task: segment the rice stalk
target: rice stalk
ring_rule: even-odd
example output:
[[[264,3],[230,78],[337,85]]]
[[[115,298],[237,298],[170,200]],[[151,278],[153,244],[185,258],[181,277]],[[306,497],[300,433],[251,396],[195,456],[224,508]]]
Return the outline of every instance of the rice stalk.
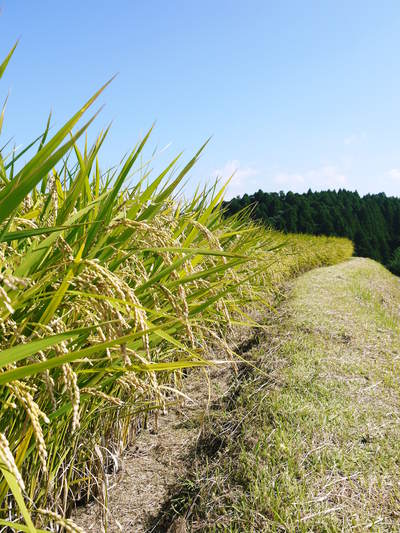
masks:
[[[43,134],[26,150],[1,157],[0,219],[0,462],[13,474],[25,496],[26,505],[41,527],[44,517],[72,532],[74,526],[65,518],[76,501],[88,500],[99,492],[104,474],[114,463],[109,461],[129,444],[147,421],[179,398],[182,370],[211,364],[210,351],[216,342],[230,359],[236,357],[226,342],[235,322],[252,325],[246,314],[250,308],[264,309],[288,279],[309,268],[340,261],[352,255],[352,245],[348,240],[300,235],[286,236],[251,222],[245,211],[227,219],[221,207],[225,186],[198,191],[190,201],[175,198],[180,186],[200,155],[204,146],[179,170],[179,155],[153,179],[148,171],[132,188],[129,181],[136,171],[135,165],[146,146],[151,128],[118,169],[101,173],[100,149],[108,131],[102,132],[92,146],[81,151],[77,143],[93,119],[79,128],[78,122],[104,88],[100,90],[49,140],[49,120]],[[0,475],[0,517],[19,524],[21,509],[11,493],[8,480]],[[110,453],[97,454],[98,447]],[[29,160],[22,164],[21,153]]]

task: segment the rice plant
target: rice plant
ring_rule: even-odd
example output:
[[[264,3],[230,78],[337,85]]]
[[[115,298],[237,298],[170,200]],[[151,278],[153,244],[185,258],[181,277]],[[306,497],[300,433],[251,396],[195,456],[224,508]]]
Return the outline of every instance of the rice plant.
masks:
[[[94,115],[81,126],[79,122],[105,87],[101,88],[58,132],[50,136],[50,120],[43,134],[19,154],[2,149],[0,155],[0,524],[22,531],[75,530],[66,518],[73,504],[101,491],[102,474],[129,443],[149,416],[155,416],[175,399],[187,368],[223,363],[235,356],[229,349],[225,361],[216,360],[208,348],[219,341],[227,351],[226,335],[238,323],[250,322],[245,311],[249,306],[263,306],[291,275],[313,266],[336,262],[352,255],[352,245],[348,240],[298,236],[284,236],[250,222],[246,212],[225,219],[221,206],[225,188],[212,187],[196,192],[189,202],[180,198],[177,192],[205,146],[183,165],[179,155],[159,174],[153,177],[149,165],[141,160],[151,129],[116,169],[102,172],[99,158],[101,147],[110,130],[102,132],[92,146],[78,142],[94,119]],[[0,78],[13,51],[0,66]],[[133,175],[139,176],[131,186]]]

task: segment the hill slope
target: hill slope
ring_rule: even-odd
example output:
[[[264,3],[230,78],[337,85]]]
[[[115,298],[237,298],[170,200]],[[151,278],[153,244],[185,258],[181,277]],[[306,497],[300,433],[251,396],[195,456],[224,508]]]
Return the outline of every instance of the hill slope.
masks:
[[[400,280],[372,260],[356,258],[334,266],[316,269],[296,279],[275,320],[270,321],[258,345],[250,351],[260,371],[251,371],[244,367],[229,395],[212,411],[201,440],[191,475],[181,483],[180,489],[172,500],[160,531],[179,513],[190,531],[372,531],[398,531],[400,527],[400,486],[398,478],[400,463],[400,337],[399,333],[400,303]],[[182,527],[182,518],[176,522]]]

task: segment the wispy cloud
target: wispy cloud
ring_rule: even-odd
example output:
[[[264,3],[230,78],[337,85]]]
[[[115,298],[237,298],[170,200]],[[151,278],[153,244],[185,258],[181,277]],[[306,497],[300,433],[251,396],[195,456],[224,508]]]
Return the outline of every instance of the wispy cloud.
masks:
[[[303,173],[298,173],[282,172],[275,175],[273,179],[274,183],[286,190],[291,190],[295,192],[302,192],[308,190],[310,187],[312,190],[333,189],[342,188],[349,184],[346,175],[333,165],[327,165],[307,171]]]
[[[306,181],[305,175],[296,173],[291,173],[283,172],[278,174],[274,177],[274,181],[277,185],[288,186],[302,186]]]
[[[361,132],[359,133],[354,133],[345,137],[343,141],[346,146],[357,144],[366,139],[366,134],[365,132]]]
[[[227,197],[230,197],[243,194],[250,191],[254,188],[255,180],[253,178],[259,174],[259,170],[255,167],[250,165],[242,166],[239,160],[230,160],[221,168],[213,170],[213,177],[219,177],[226,180],[232,177],[227,190]]]
[[[386,173],[389,178],[393,181],[398,182],[400,182],[400,169],[396,168],[393,168]]]

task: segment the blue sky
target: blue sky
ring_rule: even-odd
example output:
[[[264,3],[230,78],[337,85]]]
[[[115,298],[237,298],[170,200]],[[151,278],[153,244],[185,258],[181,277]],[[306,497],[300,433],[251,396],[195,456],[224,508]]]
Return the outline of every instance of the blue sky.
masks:
[[[217,174],[226,177],[237,170],[229,190],[229,196],[259,190],[315,190],[344,187],[362,193],[383,191],[392,195],[400,195],[400,2],[388,0],[273,0],[212,0],[128,1],[70,0],[66,2],[19,0],[0,0],[0,53],[3,57],[19,36],[20,44],[1,83],[0,97],[10,92],[2,143],[10,137],[22,146],[42,131],[49,111],[53,109],[54,125],[59,126],[98,88],[115,73],[120,73],[100,99],[106,106],[92,128],[93,135],[113,119],[112,130],[103,150],[102,167],[106,168],[118,162],[153,122],[158,121],[149,147],[166,148],[153,164],[156,170],[182,149],[187,159],[212,134],[212,139],[191,177],[189,192],[196,183],[213,179]]]

